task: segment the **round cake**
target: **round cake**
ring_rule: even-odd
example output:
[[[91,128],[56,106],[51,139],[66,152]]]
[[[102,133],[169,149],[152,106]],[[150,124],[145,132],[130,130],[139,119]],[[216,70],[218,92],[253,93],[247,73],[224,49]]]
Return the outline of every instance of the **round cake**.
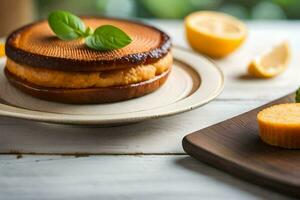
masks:
[[[7,57],[7,61],[5,70],[5,74],[10,83],[22,91],[32,96],[46,100],[67,103],[85,104],[92,103],[104,103],[120,101],[142,96],[158,89],[166,80],[171,70],[173,59],[171,51],[171,41],[169,36],[156,28],[136,22],[124,20],[107,18],[89,18],[87,17],[82,19],[85,24],[94,29],[102,25],[108,24],[118,27],[131,37],[132,41],[128,46],[120,49],[109,51],[98,51],[90,49],[84,44],[84,40],[80,39],[69,41],[63,41],[56,37],[50,28],[47,21],[42,21],[28,25],[17,30],[11,34],[7,39],[5,48]]]

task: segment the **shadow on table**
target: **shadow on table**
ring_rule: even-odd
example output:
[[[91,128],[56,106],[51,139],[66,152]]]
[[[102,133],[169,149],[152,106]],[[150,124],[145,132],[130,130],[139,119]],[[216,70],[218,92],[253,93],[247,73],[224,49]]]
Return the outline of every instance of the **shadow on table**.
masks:
[[[239,74],[236,78],[240,80],[258,80],[258,78],[256,78],[248,74]]]
[[[264,189],[255,185],[245,182],[234,177],[207,165],[191,157],[186,157],[182,158],[182,157],[175,161],[175,164],[182,167],[183,168],[190,171],[195,172],[196,175],[207,176],[217,181],[217,182],[221,182],[227,185],[229,185],[229,187],[238,188],[238,189],[248,193],[258,198],[259,199],[270,199],[274,200],[291,199],[280,194],[269,190]]]

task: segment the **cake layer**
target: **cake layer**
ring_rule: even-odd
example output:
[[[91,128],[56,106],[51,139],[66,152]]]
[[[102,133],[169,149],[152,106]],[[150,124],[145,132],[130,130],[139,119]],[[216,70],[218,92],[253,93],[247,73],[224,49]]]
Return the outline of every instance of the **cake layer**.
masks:
[[[145,81],[153,78],[156,76],[161,74],[171,68],[172,64],[172,56],[170,52],[167,55],[156,62],[152,64],[148,64],[135,66],[130,68],[114,70],[110,71],[94,72],[67,72],[56,70],[52,70],[43,68],[35,67],[28,66],[23,64],[19,64],[8,58],[6,67],[9,72],[22,79],[39,86],[55,88],[82,88],[101,87],[105,87],[118,86],[132,84]]]
[[[171,70],[168,70],[152,79],[139,83],[121,86],[98,88],[69,89],[51,88],[43,87],[32,84],[25,81],[15,76],[5,69],[5,74],[9,82],[18,89],[23,92],[34,97],[45,100],[65,103],[78,104],[86,104],[107,103],[121,101],[139,97],[143,96],[152,92],[156,90],[164,84],[167,79],[169,74]]]
[[[28,25],[12,33],[8,38],[6,44],[6,51],[7,57],[19,64],[23,64],[36,67],[48,68],[65,71],[101,71],[131,67],[143,64],[151,64],[162,58],[170,51],[171,45],[170,38],[163,32],[153,27],[139,23],[125,20],[106,18],[83,18],[84,23],[88,26],[94,29],[102,25],[109,24],[117,27],[123,30],[132,38],[132,42],[127,46],[118,50],[108,51],[96,51],[89,48],[85,45],[83,39],[68,41],[63,41],[56,37],[48,25],[47,21],[43,21]]]

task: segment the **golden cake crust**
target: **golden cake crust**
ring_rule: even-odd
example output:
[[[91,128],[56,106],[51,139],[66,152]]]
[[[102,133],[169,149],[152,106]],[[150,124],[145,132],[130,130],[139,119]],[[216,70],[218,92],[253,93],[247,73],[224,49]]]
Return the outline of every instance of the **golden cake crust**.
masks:
[[[83,20],[86,25],[95,28],[101,25],[110,24],[118,27],[125,31],[132,39],[132,43],[125,47],[117,50],[101,52],[90,49],[84,45],[84,40],[62,41],[55,36],[48,25],[47,21],[42,21],[31,24],[21,28],[10,34],[6,42],[6,55],[15,62],[35,67],[40,67],[65,71],[104,71],[131,67],[143,64],[155,63],[169,52],[171,48],[171,42],[169,36],[156,28],[141,23],[118,19],[97,17],[84,17]]]

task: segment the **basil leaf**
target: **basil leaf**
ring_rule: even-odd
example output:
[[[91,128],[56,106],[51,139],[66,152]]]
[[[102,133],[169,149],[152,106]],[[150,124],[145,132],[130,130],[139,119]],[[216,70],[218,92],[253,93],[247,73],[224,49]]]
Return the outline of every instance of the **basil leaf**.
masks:
[[[92,28],[88,27],[85,32],[84,35],[84,37],[87,37],[93,35],[93,31]]]
[[[54,11],[49,14],[48,18],[48,22],[52,30],[57,36],[58,37],[63,40],[71,40],[79,38],[83,36],[84,36],[86,29],[84,24],[79,17],[76,16],[66,11]]]
[[[95,50],[103,51],[107,51],[117,49],[119,49],[126,46],[132,42],[131,38],[124,32],[120,29],[114,26],[110,25],[104,25],[99,27],[94,31],[93,35],[87,37],[85,41],[86,45],[91,48]]]
[[[297,103],[300,103],[300,88],[299,88],[296,93],[296,98],[295,99]]]

